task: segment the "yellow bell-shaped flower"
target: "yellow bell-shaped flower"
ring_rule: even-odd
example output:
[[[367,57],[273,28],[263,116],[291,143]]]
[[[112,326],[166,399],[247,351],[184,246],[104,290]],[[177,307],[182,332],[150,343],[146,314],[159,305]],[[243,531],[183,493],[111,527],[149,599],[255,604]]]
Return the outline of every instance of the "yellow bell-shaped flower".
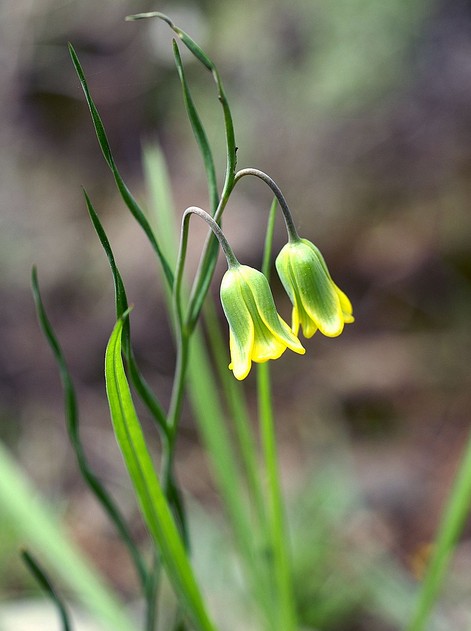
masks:
[[[292,332],[298,336],[299,327],[302,327],[303,335],[307,338],[312,337],[318,328],[325,336],[334,337],[340,335],[344,328],[344,324],[353,322],[352,307],[350,300],[337,286],[333,281],[323,257],[317,247],[307,240],[298,238],[292,240],[282,248],[276,260],[276,267],[282,283],[293,305],[292,316]]]
[[[229,366],[237,380],[243,380],[249,373],[252,361],[260,363],[279,358],[287,348],[304,355],[305,350],[296,336],[277,312],[267,278],[260,272],[248,266],[237,264],[229,267],[222,280],[220,294],[222,304],[230,329],[230,346],[231,362]]]

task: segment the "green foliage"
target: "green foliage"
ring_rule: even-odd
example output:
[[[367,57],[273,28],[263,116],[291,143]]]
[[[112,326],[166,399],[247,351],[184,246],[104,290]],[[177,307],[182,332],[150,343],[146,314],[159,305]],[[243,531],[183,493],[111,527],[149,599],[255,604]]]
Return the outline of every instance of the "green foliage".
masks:
[[[62,624],[63,631],[71,631],[71,626],[67,609],[61,598],[53,586],[50,580],[41,566],[35,557],[25,550],[22,553],[23,560],[28,567],[35,578],[40,585],[46,592],[57,608]]]
[[[200,631],[213,631],[214,628],[205,609],[199,589],[186,554],[184,544],[153,465],[132,400],[122,361],[121,350],[121,338],[124,319],[119,319],[110,338],[105,357],[105,370],[107,393],[113,425],[117,441],[121,451],[149,530],[161,554],[164,565],[180,600],[183,604],[186,612]]]

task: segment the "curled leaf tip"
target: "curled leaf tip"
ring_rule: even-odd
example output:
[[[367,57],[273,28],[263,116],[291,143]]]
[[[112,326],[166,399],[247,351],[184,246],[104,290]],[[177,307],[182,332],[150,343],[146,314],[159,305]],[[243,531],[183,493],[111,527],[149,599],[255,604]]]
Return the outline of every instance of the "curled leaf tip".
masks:
[[[153,18],[155,17],[161,19],[167,23],[171,28],[174,28],[174,25],[170,18],[164,14],[159,12],[147,12],[141,13],[125,16],[125,21],[135,21],[143,19]]]

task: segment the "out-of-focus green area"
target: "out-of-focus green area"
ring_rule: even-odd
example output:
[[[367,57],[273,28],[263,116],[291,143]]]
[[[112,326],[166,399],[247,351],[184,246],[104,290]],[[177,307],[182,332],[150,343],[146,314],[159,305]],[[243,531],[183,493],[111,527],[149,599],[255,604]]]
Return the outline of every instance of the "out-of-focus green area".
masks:
[[[170,31],[158,21],[124,23],[125,14],[161,9],[198,41],[218,64],[233,111],[240,167],[254,166],[268,172],[284,190],[303,236],[315,242],[323,252],[336,281],[352,299],[356,321],[338,340],[313,336],[304,358],[286,355],[273,365],[282,458],[288,491],[298,489],[305,476],[345,450],[362,498],[341,538],[350,547],[381,544],[407,573],[420,573],[420,561],[432,537],[469,428],[470,393],[471,173],[471,6],[463,0],[339,0],[335,2],[219,0],[168,3],[114,0],[5,0],[0,9],[0,436],[47,498],[60,506],[72,535],[125,597],[133,593],[133,578],[123,552],[77,474],[66,439],[59,382],[53,361],[36,323],[29,286],[31,265],[37,264],[44,297],[76,381],[80,397],[84,440],[97,471],[118,495],[131,519],[136,512],[110,430],[103,384],[103,353],[114,320],[111,279],[107,264],[88,219],[80,186],[86,186],[112,240],[134,309],[136,355],[164,403],[168,399],[173,367],[172,343],[150,247],[122,205],[99,149],[66,45],[71,40],[79,54],[123,176],[140,200],[147,200],[140,154],[143,144],[159,143],[167,159],[177,209],[195,204],[207,207],[203,168],[185,113],[172,56]],[[270,195],[260,182],[243,181],[234,194],[224,223],[240,261],[259,266]],[[217,503],[190,417],[186,417],[180,443],[180,476],[189,493],[210,506]],[[209,75],[185,53],[188,77],[219,157],[219,178],[225,170],[221,110]],[[17,537],[10,524],[3,524],[0,510],[0,589],[9,599],[20,595],[31,583],[17,560]],[[468,526],[458,550],[451,586],[450,628],[460,628],[466,592],[469,603],[470,531]],[[377,628],[360,612],[354,621],[334,620],[344,630]],[[287,319],[289,307],[278,285],[277,304]],[[336,551],[332,563],[344,568],[344,557]],[[284,244],[281,221],[277,229],[277,246]],[[196,225],[194,231],[200,243],[206,228]],[[195,268],[197,247],[191,251],[189,269]]]

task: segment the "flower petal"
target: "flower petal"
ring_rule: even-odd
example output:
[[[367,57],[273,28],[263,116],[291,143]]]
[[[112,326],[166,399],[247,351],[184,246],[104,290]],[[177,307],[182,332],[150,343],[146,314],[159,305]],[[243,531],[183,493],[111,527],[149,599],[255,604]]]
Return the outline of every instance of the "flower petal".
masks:
[[[237,269],[231,269],[226,272],[223,278],[220,291],[221,302],[230,328],[230,344],[231,362],[229,367],[233,372],[235,377],[240,380],[244,379],[250,371],[251,365],[251,359],[254,341],[254,328],[251,315],[244,301],[242,293],[240,280],[237,275]]]
[[[293,304],[292,319],[292,331],[297,337],[299,329],[301,325],[304,337],[308,339],[312,337],[318,328],[315,322],[305,310],[295,271],[293,267],[293,260],[289,253],[288,249],[283,268],[287,275],[286,289],[290,288],[290,292],[287,292]]]
[[[318,256],[315,249],[304,249],[303,255],[296,263],[296,277],[301,301],[306,312],[324,335],[332,337],[339,335],[343,331],[344,321],[340,304],[340,300],[335,287],[323,263],[323,259]]]
[[[233,372],[234,376],[239,380],[242,380],[246,378],[250,371],[252,362],[248,346],[244,346],[240,344],[238,339],[234,334],[232,329],[230,329],[230,339],[229,337],[231,360],[229,367]]]
[[[256,312],[273,338],[283,345],[300,354],[304,354],[305,350],[299,340],[284,320],[278,314],[268,282],[266,278],[260,271],[256,275],[251,276],[250,291],[256,308]],[[273,358],[278,358],[281,354]]]
[[[352,314],[353,310],[352,305],[349,299],[346,295],[338,286],[334,284],[340,301],[340,305],[343,313],[345,323],[352,323],[355,319]]]

